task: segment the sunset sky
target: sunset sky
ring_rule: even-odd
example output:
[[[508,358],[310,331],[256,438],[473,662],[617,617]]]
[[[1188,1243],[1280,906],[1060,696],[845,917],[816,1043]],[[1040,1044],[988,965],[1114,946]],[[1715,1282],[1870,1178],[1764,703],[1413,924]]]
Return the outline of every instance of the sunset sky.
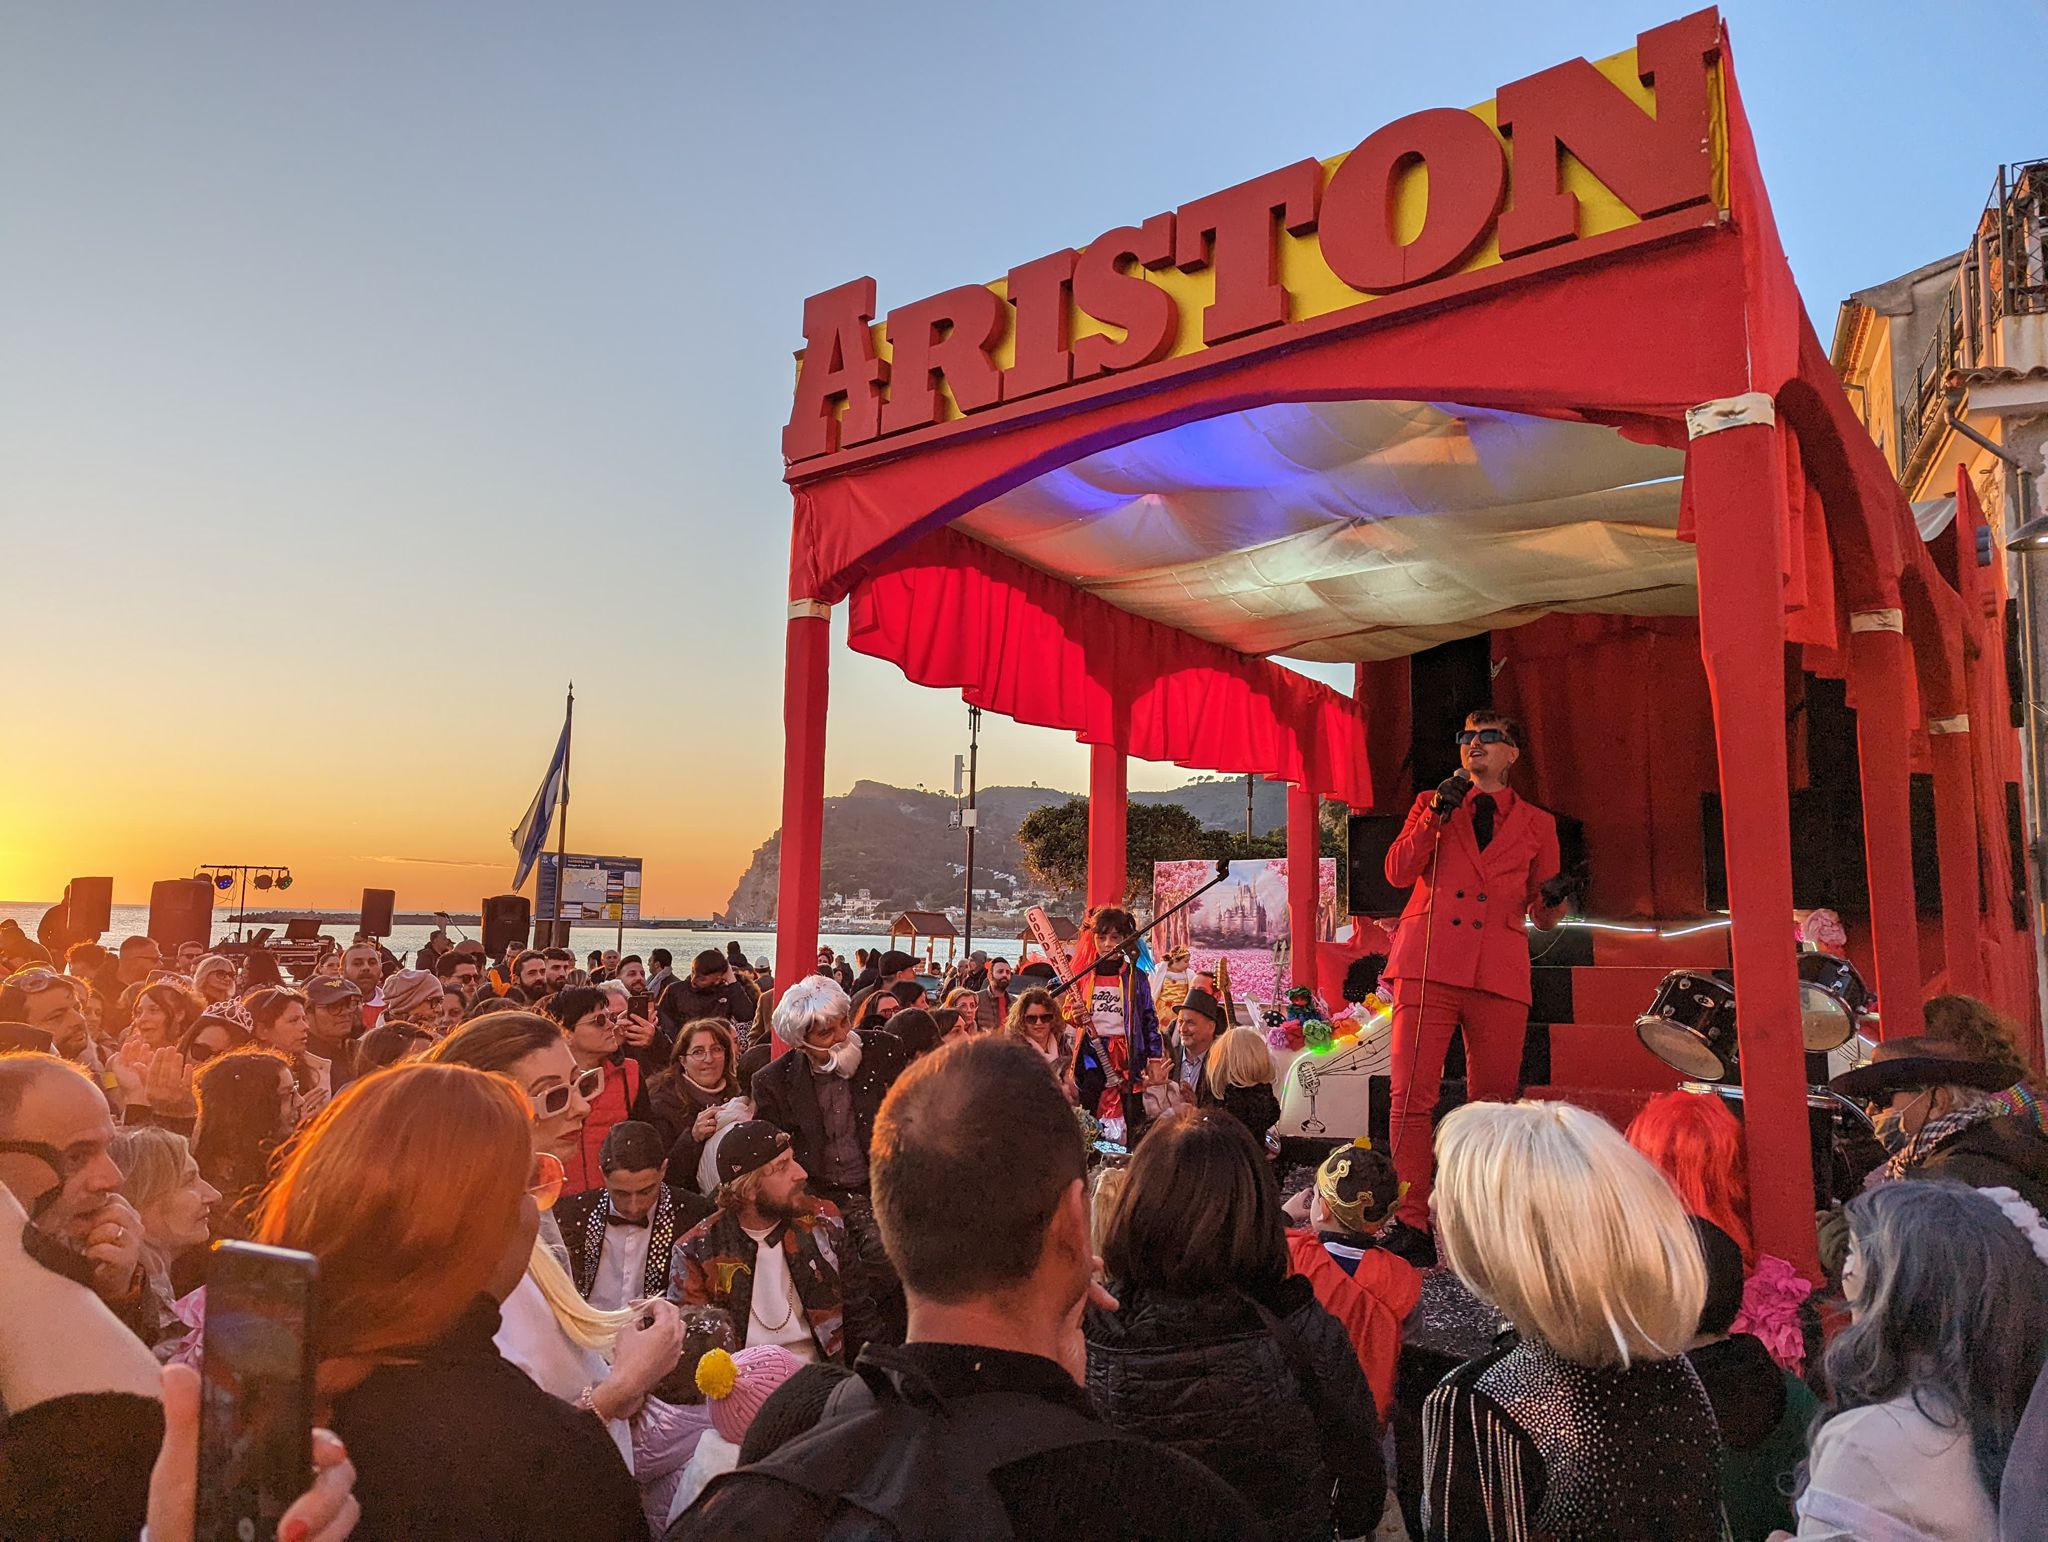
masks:
[[[353,907],[364,885],[396,888],[401,909],[470,908],[510,879],[509,832],[542,774],[570,677],[578,688],[571,847],[645,857],[649,915],[710,912],[779,820],[781,649],[789,510],[778,453],[804,296],[867,272],[887,304],[998,275],[1015,262],[1304,156],[1330,156],[1407,111],[1482,101],[1501,83],[1573,55],[1614,53],[1679,4],[1308,5],[876,4],[255,3],[185,0],[175,5],[11,5],[0,12],[0,339],[0,555],[10,667],[0,734],[0,900],[48,899],[74,874],[113,873],[122,903],[206,861],[291,863],[297,903]],[[2003,158],[2048,154],[2037,79],[2048,23],[2039,3],[1735,0],[1723,7],[1786,247],[1824,337],[1841,297],[1959,248]],[[959,702],[838,650],[827,790],[867,777],[940,788],[966,732]],[[987,722],[982,781],[1083,787],[1086,752],[1057,734]],[[1183,773],[1148,765],[1133,784],[1171,786]]]

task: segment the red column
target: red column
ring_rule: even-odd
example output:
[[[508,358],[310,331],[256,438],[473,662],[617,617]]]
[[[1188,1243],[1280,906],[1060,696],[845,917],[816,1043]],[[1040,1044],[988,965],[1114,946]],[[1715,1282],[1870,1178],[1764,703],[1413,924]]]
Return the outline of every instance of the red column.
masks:
[[[1127,878],[1126,859],[1128,783],[1126,755],[1121,745],[1090,745],[1087,898],[1088,905],[1123,905]]]
[[[1782,585],[1785,467],[1778,433],[1765,402],[1750,405],[1751,420],[1691,439],[1685,472],[1695,514],[1702,651],[1711,692],[1720,773],[1745,1104],[1744,1137],[1756,1244],[1819,1279],[1793,934]]]
[[[1868,892],[1883,1030],[1887,1038],[1918,1033],[1922,983],[1912,868],[1907,644],[1899,609],[1857,611],[1851,616],[1850,671],[1856,705]]]
[[[1293,984],[1317,988],[1318,941],[1319,795],[1312,789],[1290,784],[1287,799],[1288,900]]]
[[[774,971],[776,980],[785,986],[809,975],[816,966],[820,893],[830,635],[829,606],[815,601],[793,601],[787,626],[784,718],[785,755]]]
[[[1983,996],[1983,973],[1978,948],[1980,909],[1979,851],[1972,785],[1971,720],[1966,714],[1931,718],[1929,724],[1934,770],[1936,833],[1942,896],[1942,916],[1948,991]],[[1955,674],[1961,678],[1960,660]]]

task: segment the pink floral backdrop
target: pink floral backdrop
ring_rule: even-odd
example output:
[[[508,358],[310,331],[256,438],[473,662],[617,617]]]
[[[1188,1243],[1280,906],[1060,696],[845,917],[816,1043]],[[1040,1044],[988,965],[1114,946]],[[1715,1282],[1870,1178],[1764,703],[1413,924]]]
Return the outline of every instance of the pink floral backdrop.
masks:
[[[1233,860],[1229,877],[1151,935],[1152,954],[1163,963],[1176,947],[1188,947],[1193,971],[1211,969],[1219,958],[1226,959],[1233,995],[1271,1005],[1285,995],[1285,985],[1277,978],[1276,954],[1289,938],[1290,919],[1287,902],[1287,858]],[[1216,871],[1211,860],[1154,863],[1154,916],[1159,915],[1201,887]],[[1337,933],[1336,859],[1320,858],[1318,864],[1318,936],[1331,941]]]

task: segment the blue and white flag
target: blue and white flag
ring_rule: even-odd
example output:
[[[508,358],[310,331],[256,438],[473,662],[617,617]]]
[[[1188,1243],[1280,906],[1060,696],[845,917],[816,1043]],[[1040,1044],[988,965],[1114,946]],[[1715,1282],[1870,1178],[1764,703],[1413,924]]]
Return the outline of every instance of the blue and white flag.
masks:
[[[515,892],[522,887],[546,843],[564,787],[569,749],[569,723],[565,717],[565,724],[542,782],[523,818],[511,833],[511,841],[519,855],[513,886]]]

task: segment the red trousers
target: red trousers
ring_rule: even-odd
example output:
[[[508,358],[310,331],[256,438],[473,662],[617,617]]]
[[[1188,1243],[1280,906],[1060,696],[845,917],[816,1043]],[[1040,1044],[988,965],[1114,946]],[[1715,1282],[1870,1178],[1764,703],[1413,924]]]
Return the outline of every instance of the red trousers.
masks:
[[[1433,1116],[1453,1028],[1463,1027],[1469,1096],[1470,1101],[1511,1101],[1518,1095],[1520,1067],[1529,1012],[1529,1004],[1479,990],[1430,981],[1425,995],[1421,981],[1403,980],[1394,983],[1391,1045],[1392,1063],[1389,1133],[1396,1173],[1410,1186],[1396,1214],[1410,1225],[1426,1229],[1433,1168]]]

